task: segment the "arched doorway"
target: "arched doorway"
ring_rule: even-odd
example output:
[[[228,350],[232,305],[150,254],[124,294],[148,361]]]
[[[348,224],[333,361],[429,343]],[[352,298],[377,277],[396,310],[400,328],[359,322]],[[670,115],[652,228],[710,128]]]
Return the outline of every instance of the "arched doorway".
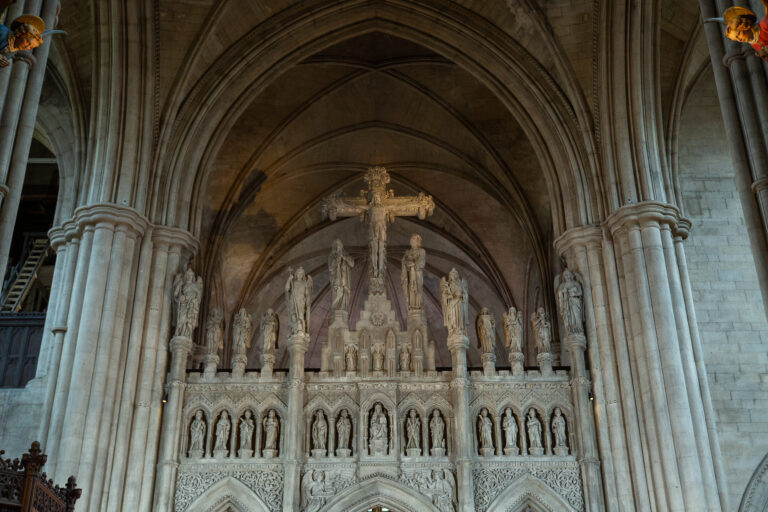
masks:
[[[353,511],[370,512],[439,512],[437,508],[423,496],[412,489],[386,477],[379,476],[364,481],[350,487],[330,501],[322,508],[320,512],[348,512]]]
[[[212,486],[189,505],[186,512],[269,512],[269,507],[250,489],[244,484],[235,478],[227,477]]]

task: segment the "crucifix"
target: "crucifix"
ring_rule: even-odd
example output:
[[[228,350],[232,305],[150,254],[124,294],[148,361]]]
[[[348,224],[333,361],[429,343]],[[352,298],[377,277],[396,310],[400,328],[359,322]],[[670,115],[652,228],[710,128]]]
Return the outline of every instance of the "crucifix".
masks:
[[[432,214],[435,206],[432,197],[420,192],[417,196],[408,196],[394,197],[394,191],[386,188],[390,181],[388,171],[382,167],[374,167],[368,169],[364,178],[368,186],[368,190],[361,190],[359,198],[351,198],[332,196],[325,199],[322,206],[323,214],[333,221],[338,217],[348,217],[360,215],[363,222],[367,222],[369,229],[369,293],[384,295],[385,290],[387,223],[392,222],[399,216],[417,216],[421,220]]]

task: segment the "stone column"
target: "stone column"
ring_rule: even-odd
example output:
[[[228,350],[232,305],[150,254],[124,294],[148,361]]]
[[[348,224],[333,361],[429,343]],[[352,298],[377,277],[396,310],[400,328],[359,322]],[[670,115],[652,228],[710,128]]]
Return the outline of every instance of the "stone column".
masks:
[[[467,364],[466,353],[469,346],[469,339],[465,334],[448,335],[448,347],[452,356],[452,379],[450,385],[453,395],[454,417],[455,425],[453,435],[455,449],[453,455],[457,471],[457,492],[458,512],[469,512],[474,511],[474,495],[472,469],[472,449],[474,434],[473,424],[469,409],[469,381],[467,377]]]
[[[283,454],[285,471],[284,482],[283,510],[287,512],[300,509],[300,477],[302,461],[303,414],[304,400],[304,361],[309,342],[309,334],[299,333],[289,336],[287,343],[289,354],[289,372],[287,378],[287,384],[289,388],[288,405],[288,417],[283,419],[283,425],[285,454]]]
[[[707,23],[702,26],[706,35],[725,128],[725,133],[728,141],[741,202],[765,307],[768,308],[768,144],[765,138],[765,128],[768,124],[768,82],[764,70],[764,65],[749,46],[724,39],[721,25],[717,23]],[[722,0],[698,0],[703,19],[721,16],[723,11],[734,2]],[[720,498],[722,508],[727,508],[726,497],[723,493]],[[719,480],[725,475],[717,475],[720,486],[724,489],[724,482]]]
[[[620,208],[609,217],[607,224],[616,247],[616,265],[623,277],[622,303],[630,297],[633,305],[624,309],[632,335],[629,341],[634,372],[640,379],[639,385],[645,429],[648,437],[643,444],[648,446],[655,469],[653,473],[657,510],[721,510],[711,455],[698,450],[709,441],[696,439],[703,435],[694,417],[702,408],[700,396],[688,387],[683,355],[687,341],[680,334],[689,327],[681,323],[685,315],[679,312],[683,304],[679,278],[668,271],[679,268],[674,250],[664,248],[667,230],[676,230],[680,222],[679,210],[669,205],[650,201]],[[665,244],[671,246],[671,239]]]
[[[170,341],[171,363],[166,385],[167,401],[164,408],[160,446],[160,452],[156,478],[154,505],[154,510],[173,510],[173,503],[176,475],[178,466],[180,429],[184,424],[181,420],[183,404],[184,389],[186,385],[186,369],[187,361],[194,345],[190,338],[182,336],[176,336]]]
[[[47,60],[51,45],[50,37],[47,37],[42,45],[34,51],[34,56],[28,52],[19,52],[13,56],[13,63],[10,69],[0,74],[4,76],[10,74],[8,86],[3,98],[2,117],[0,124],[0,276],[4,276],[27,166],[29,151],[33,136]],[[40,14],[48,28],[53,26],[60,0],[29,0],[24,7],[24,13]],[[15,9],[11,9],[12,14],[16,13]]]

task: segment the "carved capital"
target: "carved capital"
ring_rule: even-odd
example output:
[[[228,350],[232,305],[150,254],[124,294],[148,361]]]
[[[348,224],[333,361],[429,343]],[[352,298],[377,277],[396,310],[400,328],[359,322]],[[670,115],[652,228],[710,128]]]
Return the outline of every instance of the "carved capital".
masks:
[[[585,352],[587,345],[587,341],[585,335],[581,334],[568,334],[563,341],[565,345],[566,350],[570,352]]]
[[[678,208],[674,205],[652,201],[641,202],[641,203],[626,205],[619,208],[610,215],[606,221],[606,226],[614,236],[618,233],[634,228],[637,229],[649,226],[668,226],[675,231],[682,217]]]
[[[153,227],[152,234],[152,240],[155,245],[166,246],[172,249],[179,248],[182,253],[187,253],[191,255],[197,254],[199,247],[199,242],[192,234],[185,230],[177,228],[162,226]]]
[[[469,338],[464,334],[449,334],[447,340],[447,345],[448,349],[452,352],[455,350],[467,350],[469,346]]]
[[[556,239],[553,244],[558,255],[562,257],[572,250],[579,247],[601,246],[603,238],[603,231],[601,227],[592,225],[593,226],[584,226],[570,229],[565,232]]]
[[[100,203],[80,207],[75,211],[74,220],[79,230],[83,230],[87,227],[105,227],[113,230],[119,226],[133,236],[141,236],[146,232],[150,225],[150,221],[136,210],[127,206],[110,203]]]
[[[171,340],[169,344],[170,349],[172,353],[177,354],[189,355],[192,351],[194,345],[192,340],[188,337],[184,336],[174,336]]]

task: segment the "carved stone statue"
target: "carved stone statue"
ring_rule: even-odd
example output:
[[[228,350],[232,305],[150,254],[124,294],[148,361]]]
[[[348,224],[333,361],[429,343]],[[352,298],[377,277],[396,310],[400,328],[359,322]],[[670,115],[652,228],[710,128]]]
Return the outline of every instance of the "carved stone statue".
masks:
[[[526,424],[529,442],[529,455],[543,455],[542,438],[542,426],[534,410],[530,409],[528,413]]]
[[[511,409],[507,408],[504,416],[502,420],[502,428],[504,433],[505,441],[504,452],[506,456],[512,454],[514,455],[518,454],[517,437],[518,429],[516,420],[512,413]]]
[[[373,371],[382,371],[383,369],[385,352],[384,354],[384,344],[378,343],[373,345],[372,351],[372,355]]]
[[[347,410],[343,409],[336,424],[337,436],[337,455],[342,456],[348,456],[350,452],[349,446],[351,430],[351,422]]]
[[[578,280],[576,275],[566,268],[561,275],[561,281],[558,286],[556,295],[558,306],[563,328],[566,336],[573,335],[584,335],[583,310],[583,289]]]
[[[276,455],[279,436],[279,420],[276,415],[275,410],[271,409],[263,421],[263,429],[265,434],[264,455],[265,458],[271,458]]]
[[[555,443],[554,450],[555,455],[561,456],[568,454],[568,448],[566,432],[566,424],[565,419],[562,414],[560,408],[555,408],[551,428],[554,438]]]
[[[209,315],[206,326],[206,333],[205,337],[206,343],[206,355],[218,355],[219,350],[223,349],[222,322],[222,313],[220,309],[212,309]]]
[[[345,348],[345,365],[347,371],[356,371],[357,352],[357,348],[353,345],[347,345]]]
[[[421,235],[415,234],[410,237],[410,247],[404,254],[401,264],[401,282],[408,311],[421,310],[422,308],[423,272],[426,264],[426,252],[421,246]]]
[[[386,412],[383,408],[382,404],[377,402],[374,407],[374,410],[370,420],[369,441],[369,455],[386,455],[388,452],[388,417]]]
[[[253,322],[251,317],[245,309],[246,308],[241,308],[235,316],[232,326],[233,330],[233,354],[238,355],[245,355],[251,344]]]
[[[479,313],[476,320],[476,328],[479,347],[483,353],[494,353],[495,337],[495,320],[492,314],[488,310],[487,308],[483,307]]]
[[[305,512],[318,512],[325,504],[327,499],[333,495],[333,489],[327,485],[325,472],[321,470],[308,470],[303,477],[301,489],[302,498],[301,503],[301,510]]]
[[[480,438],[480,454],[484,456],[489,456],[493,455],[493,427],[492,422],[488,414],[488,409],[483,408],[478,419],[478,427]]]
[[[411,409],[406,420],[406,435],[407,437],[406,450],[409,456],[419,455],[420,451],[419,446],[420,446],[421,424],[420,420],[415,410]]]
[[[523,314],[521,310],[519,311],[513,305],[503,316],[503,323],[506,347],[510,353],[522,353]]]
[[[400,370],[405,372],[406,371],[410,371],[411,367],[411,355],[410,348],[408,344],[404,344],[401,348],[400,353]]]
[[[310,319],[311,296],[313,284],[311,276],[306,276],[303,268],[299,267],[293,272],[291,272],[285,286],[286,304],[286,309],[290,317],[289,326],[291,335],[308,335],[309,331]]]
[[[332,301],[332,311],[348,311],[349,307],[350,295],[351,288],[350,281],[350,270],[354,265],[354,260],[344,251],[341,239],[335,239],[332,245],[332,249],[328,260]]]
[[[328,424],[322,411],[318,410],[315,414],[315,418],[313,423],[311,432],[312,436],[312,445],[313,449],[312,452],[313,456],[323,456],[326,452],[328,427]]]
[[[197,410],[190,427],[190,433],[189,456],[192,457],[202,457],[204,450],[204,445],[206,425],[202,410]]]
[[[431,447],[433,456],[441,456],[445,454],[445,424],[439,411],[435,409],[432,414],[432,418],[430,420],[429,425],[431,437]]]
[[[371,295],[385,294],[384,280],[386,265],[387,224],[399,216],[417,216],[422,220],[434,212],[434,202],[431,197],[421,193],[415,196],[394,197],[394,191],[386,189],[390,179],[387,169],[380,167],[369,168],[364,178],[368,185],[368,191],[362,191],[359,198],[344,198],[336,196],[328,198],[323,203],[323,212],[333,221],[338,216],[360,216],[369,226],[369,279],[369,288]]]
[[[433,504],[442,512],[452,512],[455,510],[453,504],[455,500],[455,480],[450,470],[444,468],[442,471],[438,470],[432,470],[431,475],[431,485],[429,486],[435,490],[432,494],[433,498]]]
[[[444,324],[448,329],[449,335],[465,335],[469,321],[468,312],[468,290],[466,280],[460,277],[455,268],[452,268],[447,279],[443,276],[440,283],[442,308],[444,320]]]
[[[217,456],[224,456],[228,450],[227,446],[229,440],[231,429],[231,423],[227,411],[223,411],[219,420],[216,425],[215,436],[216,438],[214,448],[214,454]]]
[[[279,316],[270,308],[262,315],[260,322],[260,330],[262,354],[274,355],[275,351],[278,347],[279,327]]]
[[[176,275],[173,286],[176,309],[176,324],[175,335],[183,337],[192,338],[193,333],[198,323],[199,309],[202,296],[203,286],[203,282],[202,277],[197,277],[192,269],[188,267],[184,273]]]
[[[543,307],[539,307],[536,312],[531,315],[531,321],[535,335],[536,344],[539,354],[543,353],[548,354],[551,352],[551,326],[546,313]]]
[[[251,410],[246,410],[243,418],[241,418],[239,426],[239,443],[240,455],[243,456],[243,451],[247,451],[252,455],[252,441],[254,429],[254,422]]]

